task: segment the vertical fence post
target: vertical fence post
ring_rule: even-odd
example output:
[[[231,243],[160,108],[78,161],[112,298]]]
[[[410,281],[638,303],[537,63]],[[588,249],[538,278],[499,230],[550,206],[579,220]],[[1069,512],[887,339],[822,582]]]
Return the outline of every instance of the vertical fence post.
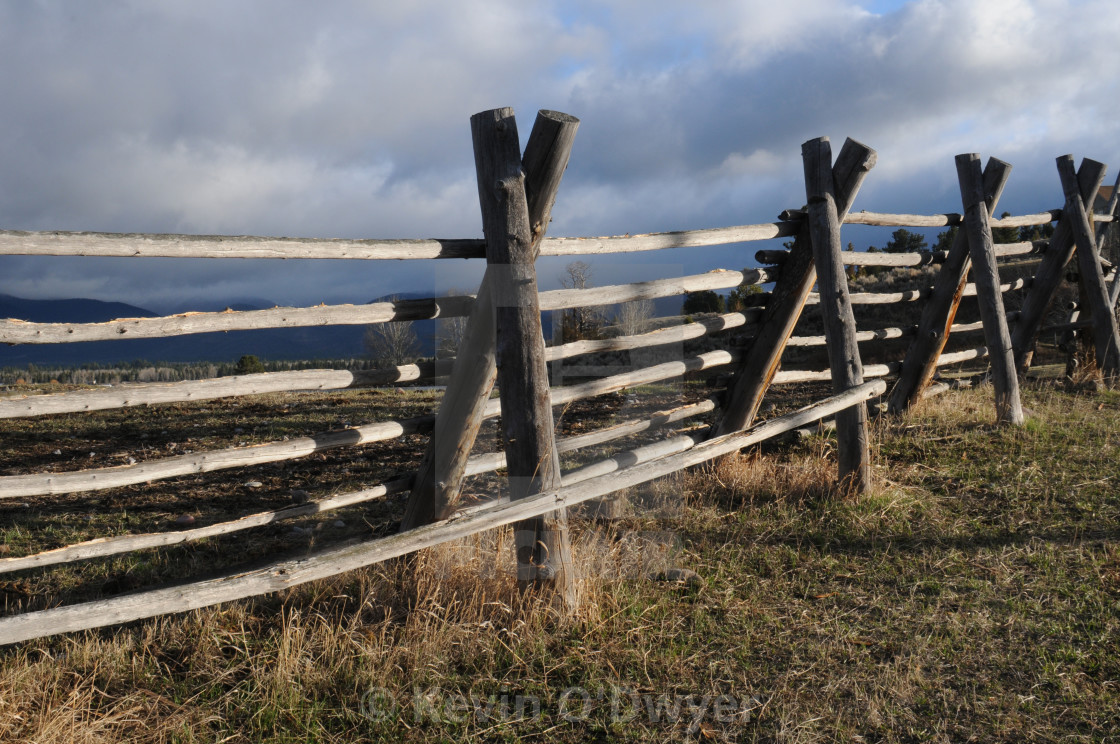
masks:
[[[489,267],[482,280],[461,347],[457,351],[452,374],[436,417],[435,427],[419,467],[401,527],[404,531],[445,518],[453,511],[459,497],[468,459],[482,423],[484,409],[496,378],[495,335],[491,271]],[[535,259],[549,223],[551,211],[579,124],[579,119],[560,112],[541,110],[538,114],[521,161],[526,180],[525,187],[533,242],[532,251]]]
[[[471,118],[479,194],[487,246],[487,263],[493,274],[497,375],[502,407],[501,419],[511,501],[560,487],[560,469],[553,431],[553,421],[533,249],[533,230],[528,209],[516,124],[512,109],[507,108],[481,112]],[[566,510],[558,510],[515,525],[519,581],[548,585],[556,589],[558,597],[570,607],[575,599]]]
[[[1107,376],[1115,376],[1120,366],[1120,340],[1113,308],[1109,303],[1109,296],[1105,283],[1096,244],[1086,208],[1080,194],[1072,156],[1066,155],[1057,158],[1057,165],[1065,199],[1063,218],[1068,216],[1076,249],[1080,279],[1086,301],[1091,313],[1096,362],[1099,370]]]
[[[963,154],[955,157],[964,213],[964,229],[967,234],[980,313],[990,360],[995,391],[997,419],[1000,423],[1022,424],[1024,419],[1015,369],[1011,343],[1000,287],[979,155],[975,154]]]
[[[1105,213],[1112,217],[1112,221],[1104,225],[1098,230],[1097,239],[1097,252],[1102,256],[1107,243],[1109,235],[1113,235],[1120,231],[1117,227],[1117,222],[1120,218],[1120,175],[1118,175],[1106,208]],[[1120,265],[1114,269],[1112,281],[1109,291],[1109,304],[1115,314],[1117,304],[1120,299]],[[1116,263],[1120,264],[1120,256],[1114,255],[1112,259]]]
[[[841,251],[840,222],[836,207],[830,142],[826,136],[805,142],[802,148],[808,209],[807,221],[809,228],[834,394],[842,393],[864,383],[863,368],[856,339],[856,328]],[[840,489],[847,493],[865,492],[870,489],[871,479],[866,402],[861,402],[836,414]]]
[[[753,422],[764,396],[780,366],[781,357],[816,280],[816,275],[807,224],[803,224],[787,259],[782,266],[754,342],[736,369],[721,418],[712,429],[712,437],[746,429]],[[842,221],[850,209],[866,175],[874,167],[877,157],[875,150],[848,138],[842,148],[833,167],[834,189],[838,218]]]
[[[1033,356],[1033,349],[1047,311],[1063,278],[1065,267],[1072,258],[1075,248],[1070,217],[1064,209],[1048,247],[1034,275],[1030,288],[1027,293],[1012,335],[1012,342],[1016,367],[1021,374],[1029,369]],[[1105,167],[1102,163],[1085,158],[1080,166],[1077,176],[1079,190],[1084,203],[1093,204],[1104,175]]]
[[[917,332],[905,356],[898,380],[890,395],[889,410],[893,413],[901,413],[915,404],[935,373],[937,362],[947,342],[966,285],[970,266],[969,243],[966,229],[958,229],[946,259],[938,273],[930,296],[922,311]],[[983,184],[988,216],[993,214],[1011,171],[1010,164],[990,157],[983,172]]]

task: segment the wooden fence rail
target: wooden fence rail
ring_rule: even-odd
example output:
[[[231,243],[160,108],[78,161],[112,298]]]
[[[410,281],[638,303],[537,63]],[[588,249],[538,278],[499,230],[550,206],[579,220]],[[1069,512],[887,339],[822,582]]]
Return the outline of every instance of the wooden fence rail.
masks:
[[[848,139],[834,162],[827,137],[803,145],[807,208],[782,212],[774,223],[686,231],[589,238],[553,238],[545,235],[579,121],[563,113],[541,111],[522,154],[512,110],[498,109],[471,118],[485,239],[356,240],[0,231],[0,255],[392,260],[485,257],[489,267],[477,294],[390,302],[126,319],[90,324],[0,320],[0,343],[43,344],[335,324],[368,324],[448,317],[468,317],[466,339],[454,358],[371,371],[311,370],[0,399],[0,420],[307,390],[331,390],[449,379],[438,413],[396,421],[383,421],[280,442],[194,453],[116,467],[0,475],[0,500],[77,494],[299,458],[327,450],[381,443],[408,435],[429,435],[420,468],[362,489],[188,529],[107,537],[0,560],[1,574],[201,540],[409,493],[402,532],[392,537],[325,549],[303,558],[177,586],[0,618],[0,644],[187,610],[291,587],[503,525],[514,525],[520,580],[547,585],[568,609],[577,597],[565,509],[727,454],[834,416],[839,455],[837,482],[852,492],[872,485],[867,403],[889,390],[885,378],[897,378],[888,407],[896,413],[963,382],[934,380],[939,368],[989,360],[999,422],[1021,423],[1017,372],[1025,373],[1041,331],[1090,330],[1101,371],[1120,373],[1120,340],[1114,316],[1120,280],[1101,254],[1102,240],[1119,211],[1116,193],[1103,213],[1092,209],[1105,165],[1087,159],[1076,173],[1069,155],[1058,160],[1063,202],[1060,209],[995,220],[994,212],[1011,166],[993,158],[982,172],[975,154],[957,157],[963,212],[928,215],[851,211],[861,185],[876,163],[875,150]],[[538,291],[535,270],[537,256],[581,256],[746,243],[793,237],[786,250],[763,249],[755,254],[761,268],[731,270],[600,287]],[[755,285],[754,306],[651,330],[545,346],[540,314]],[[570,437],[555,436],[552,408],[688,375],[704,377],[718,388],[710,398],[631,416]],[[841,251],[841,226],[961,227],[950,250],[893,254]],[[831,382],[833,395],[796,411],[754,423],[771,385]],[[850,291],[848,267],[879,267],[933,280],[893,291]],[[463,508],[458,499],[465,478],[505,469],[506,498]],[[1080,283],[1083,318],[1049,326],[1043,322],[1062,280]],[[660,439],[620,445],[582,466],[561,472],[559,455],[655,432]],[[994,245],[991,228],[1031,227],[1058,222],[1051,239]],[[501,415],[502,451],[474,453],[481,422]],[[546,364],[583,359],[564,371],[592,378],[549,389]],[[983,331],[985,344],[949,347],[950,338]],[[974,297],[980,320],[956,318],[963,299]],[[1021,310],[1006,312],[1004,296],[1024,296]],[[862,313],[878,313],[874,326],[858,328]],[[1001,261],[1017,273],[1000,281]],[[794,335],[804,315],[813,330]],[[1076,276],[1066,276],[1076,254]]]

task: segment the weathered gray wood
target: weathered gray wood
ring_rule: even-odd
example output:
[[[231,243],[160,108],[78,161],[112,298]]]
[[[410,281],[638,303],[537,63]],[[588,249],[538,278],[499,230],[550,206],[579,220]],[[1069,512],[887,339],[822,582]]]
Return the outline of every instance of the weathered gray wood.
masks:
[[[433,363],[410,364],[381,370],[356,371],[327,369],[264,373],[170,383],[151,383],[125,384],[109,389],[79,390],[62,393],[0,398],[0,419],[99,410],[177,402],[212,400],[222,398],[307,390],[332,390],[366,387],[430,379],[450,373],[451,365],[444,360]]]
[[[1120,216],[1120,175],[1119,173],[1107,206],[1106,213],[1113,218],[1110,223],[1098,230],[1097,241],[1098,254],[1102,253],[1107,239],[1110,233],[1119,229],[1116,224]],[[1109,305],[1115,310],[1120,302],[1120,271],[1115,271],[1109,290]]]
[[[0,477],[0,499],[17,497],[94,491],[200,473],[295,459],[331,449],[387,440],[408,434],[432,431],[435,416],[422,416],[399,422],[385,422],[281,442],[213,451],[156,460],[125,466],[59,473],[43,473]],[[725,351],[713,351],[680,360],[659,364],[580,384],[563,387],[550,392],[551,405],[557,406],[672,378],[691,372],[696,372],[731,364],[739,356]],[[500,399],[485,400],[482,418],[493,418],[501,413]]]
[[[772,385],[832,381],[832,373],[830,369],[824,370],[800,370],[778,371],[773,380]],[[943,353],[936,363],[938,367],[948,366],[985,357],[987,353],[986,347],[979,347],[955,352]],[[865,379],[879,378],[897,374],[901,369],[901,362],[889,362],[882,364],[869,364],[864,366],[863,370]]]
[[[306,308],[276,308],[267,310],[211,313],[192,313],[156,318],[122,319],[93,324],[35,323],[18,320],[0,320],[0,343],[27,344],[65,343],[138,338],[156,338],[212,332],[329,325],[361,325],[373,323],[462,316],[469,314],[476,300],[472,295],[353,305],[321,306]],[[742,271],[718,270],[690,276],[576,290],[562,289],[540,293],[541,310],[558,310],[584,306],[615,304],[640,299],[653,299],[702,290],[731,288],[746,284],[761,284],[772,280],[772,276],[762,269],[748,269]],[[480,294],[488,290],[482,285]]]
[[[497,109],[477,114],[471,118],[479,196],[487,245],[487,265],[492,272],[496,335],[497,380],[502,407],[502,431],[511,501],[521,500],[560,486],[560,468],[555,443],[533,247],[533,227],[528,208],[516,124],[512,109]],[[549,586],[567,608],[573,608],[576,601],[566,510],[556,510],[515,525],[519,582]],[[548,223],[537,223],[538,231]]]
[[[967,279],[971,263],[967,233],[963,230],[958,232],[939,272],[922,312],[917,331],[904,359],[898,382],[892,390],[887,409],[893,413],[900,413],[908,409],[921,399],[922,391],[930,382],[936,369],[938,359],[948,341],[957,310],[968,286]],[[1010,174],[1011,164],[990,157],[983,173],[983,190],[985,197],[986,214],[990,216],[994,211]]]
[[[674,455],[691,449],[706,439],[706,432],[701,432],[673,437],[631,449],[608,458],[564,473],[563,482],[566,487],[662,457]]]
[[[1091,311],[1095,355],[1098,369],[1107,376],[1115,376],[1120,370],[1120,341],[1113,306],[1110,301],[1102,270],[1093,229],[1079,191],[1079,186],[1072,155],[1057,157],[1057,166],[1066,202],[1064,212],[1067,216],[1076,248],[1080,278],[1086,301]]]
[[[484,409],[497,376],[493,290],[496,272],[488,266],[482,281],[478,301],[468,321],[465,337],[457,354],[455,367],[436,418],[434,434],[426,447],[401,525],[402,532],[444,518],[453,511],[458,500],[469,456],[484,417]],[[546,232],[559,183],[568,163],[570,152],[579,123],[578,119],[558,112],[542,111],[537,116],[522,162],[526,183],[527,206],[533,239],[531,251],[539,251],[540,242]]]
[[[754,344],[739,366],[728,394],[728,403],[719,421],[713,428],[713,437],[744,429],[753,421],[764,396],[778,370],[786,342],[791,335],[816,279],[807,227],[803,225],[803,230],[799,233],[789,258],[784,265],[768,303]],[[837,211],[841,220],[847,214],[863,179],[875,164],[876,153],[866,146],[849,139],[841,150],[834,171]]]
[[[1020,425],[1024,420],[1009,331],[1001,294],[980,160],[977,154],[957,155],[956,161],[965,216],[964,231],[967,235],[973,275],[977,290],[978,303],[991,365],[997,417],[997,422]]]
[[[334,239],[156,234],[132,234],[48,231],[36,232],[0,230],[0,255],[146,257],[260,259],[339,259],[362,260],[456,259],[484,257],[485,245],[482,239]],[[696,230],[600,237],[545,238],[541,245],[541,256],[573,256],[652,251],[686,247],[703,247],[797,236],[798,216],[795,212],[788,221]],[[959,224],[959,215],[894,215],[863,212],[851,215],[843,221],[847,224],[859,224],[931,227]],[[995,227],[1027,226],[1045,224],[1058,218],[1060,209],[1046,213],[1019,216],[992,222]],[[1110,221],[1111,215],[1107,215],[1095,221]]]
[[[775,277],[765,269],[746,269],[742,271],[717,269],[702,274],[621,285],[612,285],[579,289],[567,289],[551,290],[540,293],[541,309],[545,311],[614,304],[644,299],[655,299],[697,291],[725,289],[746,285],[755,285],[774,281]]]
[[[352,371],[344,370],[308,370],[257,374],[171,383],[127,384],[105,390],[80,390],[63,393],[0,398],[0,419],[87,411],[306,390],[331,390],[374,386],[431,379],[451,375],[454,360],[440,360],[434,363],[410,364],[383,370]],[[579,340],[546,349],[546,360],[553,361],[590,353],[648,348],[698,338],[708,334],[756,323],[762,314],[762,308],[752,308],[740,313],[730,313],[680,324],[642,334],[597,340]],[[479,345],[464,344],[469,351]]]
[[[1024,299],[1019,320],[1013,330],[1012,339],[1016,369],[1024,375],[1030,366],[1038,333],[1055,294],[1062,281],[1066,266],[1072,258],[1075,246],[1069,217],[1063,216],[1059,221],[1051,238],[1049,247],[1034,274],[1031,288]],[[1092,204],[1095,199],[1105,172],[1104,164],[1085,158],[1078,171],[1078,183],[1083,203]]]
[[[869,331],[860,331],[856,333],[855,340],[861,342],[895,339],[906,337],[914,334],[914,328],[886,328]],[[826,345],[826,335],[818,336],[794,336],[787,340],[787,347],[817,347]]]
[[[409,477],[385,483],[375,487],[307,503],[254,514],[236,519],[187,530],[106,537],[26,556],[0,559],[0,574],[9,572],[120,554],[139,550],[191,542],[215,536],[224,535],[299,517],[308,516],[364,503],[408,490],[413,480]]]
[[[912,267],[944,263],[948,256],[948,251],[897,253],[871,253],[860,251],[841,251],[843,264],[850,266],[867,266]],[[1049,240],[1038,240],[994,245],[995,255],[1000,258],[1020,256],[1039,255],[1045,252]],[[775,249],[756,251],[756,260],[764,264],[781,264],[790,255],[788,250]]]
[[[850,293],[849,298],[852,305],[874,305],[897,304],[928,299],[933,293],[933,287],[928,287],[920,290],[907,290],[895,292]],[[1018,290],[1030,286],[1031,279],[1022,278],[998,286],[1001,293]],[[977,296],[977,288],[975,284],[969,283],[962,290],[961,297]],[[819,293],[810,293],[806,301],[806,306],[819,305],[820,299]]]
[[[642,349],[681,342],[702,337],[712,333],[744,326],[756,322],[762,314],[762,308],[750,308],[743,312],[729,313],[709,318],[699,318],[693,322],[677,325],[631,336],[622,336],[605,339],[572,341],[559,346],[547,347],[546,352],[546,360],[553,361],[591,353],[626,350]]]
[[[601,477],[520,500],[487,507],[462,518],[454,518],[381,539],[330,549],[303,558],[275,563],[267,567],[248,571],[237,570],[213,579],[63,607],[0,618],[0,645],[73,631],[107,626],[174,612],[181,612],[277,591],[335,575],[471,535],[597,498],[710,460],[801,427],[886,391],[885,382],[875,381],[795,412],[766,422],[750,430],[706,441],[685,452],[628,468]]]
[[[804,383],[805,382],[823,382],[832,380],[832,369],[822,370],[783,370],[776,373],[771,385]],[[890,363],[866,365],[863,370],[865,379],[884,377],[897,373],[900,364],[896,362],[888,362]]]
[[[863,368],[857,341],[855,320],[849,295],[846,275],[841,256],[840,222],[835,201],[831,146],[827,136],[805,142],[802,147],[810,236],[831,373],[834,394],[839,394],[864,384]],[[861,403],[837,413],[837,444],[840,490],[850,493],[862,493],[870,490],[872,481],[866,405]]]
[[[844,265],[865,266],[913,267],[927,265],[938,262],[936,253],[927,251],[906,253],[871,253],[860,251],[842,251],[841,255]],[[756,252],[755,257],[761,264],[782,264],[788,256],[789,251],[769,249]]]
[[[862,211],[848,214],[843,221],[844,224],[856,224],[880,226],[931,227],[950,226],[958,226],[963,224],[962,214],[950,213],[935,215],[917,215],[878,213]],[[992,219],[990,223],[992,227],[1018,227],[1048,224],[1060,218],[1061,210],[1051,210],[1040,213]],[[805,217],[805,210],[786,210],[781,213],[782,220],[799,220]]]
[[[384,483],[378,486],[303,504],[246,516],[238,519],[181,531],[107,537],[26,556],[0,559],[0,573],[112,555],[143,549],[195,541],[213,536],[229,534],[288,519],[322,513],[409,491],[415,479],[411,476]],[[715,401],[710,400],[655,413],[648,418],[627,421],[595,431],[557,440],[557,451],[563,453],[616,440],[715,410]],[[473,455],[468,462],[466,472],[471,475],[491,472],[505,467],[505,453]]]
[[[629,420],[607,427],[575,436],[557,439],[557,451],[562,454],[583,448],[609,442],[673,423],[714,410],[716,406],[715,400],[709,399],[698,403],[655,413],[650,418]],[[504,451],[471,456],[466,472],[469,476],[504,468],[506,464]]]
[[[214,258],[252,259],[342,259],[381,260],[482,258],[486,253],[483,239],[366,239],[360,240],[227,236],[45,232],[0,230],[0,255]],[[541,256],[573,256],[652,251],[686,247],[703,247],[788,237],[796,235],[797,223],[777,222],[697,230],[599,237],[545,238],[541,244]]]
[[[188,313],[165,317],[121,319],[100,323],[81,324],[59,323],[32,323],[19,320],[0,320],[0,343],[21,344],[37,344],[164,337],[226,331],[337,325],[361,325],[393,321],[403,321],[467,315],[474,300],[472,296],[458,296],[356,305],[321,306],[302,308],[274,308],[265,310]]]
[[[401,421],[382,422],[337,431],[246,447],[237,447],[155,460],[129,465],[78,471],[41,473],[0,477],[0,499],[94,491],[188,475],[300,458],[321,451],[388,440],[406,435],[431,431],[433,416],[422,416]]]
[[[612,376],[584,383],[556,388],[551,391],[551,401],[553,406],[561,405],[609,393],[677,377],[692,372],[697,372],[730,364],[741,358],[740,354],[720,350],[716,350],[678,360],[629,371]],[[499,409],[499,400],[492,400],[487,403],[486,411],[487,415],[496,414]]]

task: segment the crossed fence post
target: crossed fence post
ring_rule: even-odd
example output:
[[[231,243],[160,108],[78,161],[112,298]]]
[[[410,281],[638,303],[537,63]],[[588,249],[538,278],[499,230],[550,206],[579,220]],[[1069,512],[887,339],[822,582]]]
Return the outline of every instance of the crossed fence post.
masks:
[[[559,486],[559,466],[554,444],[534,262],[550,219],[551,210],[579,123],[577,118],[554,111],[539,112],[523,156],[520,152],[515,118],[511,109],[498,109],[474,115],[471,121],[488,263],[431,437],[417,474],[401,528],[403,532],[450,516],[457,505],[470,453],[476,440],[493,385],[498,381],[502,405],[502,420],[512,499],[526,496]],[[574,602],[566,513],[562,510],[515,525],[520,581],[552,584],[567,604]]]
[[[736,369],[723,414],[711,432],[714,438],[750,427],[780,366],[782,354],[817,279],[820,266],[828,263],[821,285],[821,304],[826,316],[826,337],[835,390],[848,389],[862,374],[845,275],[841,261],[838,227],[849,211],[867,173],[874,167],[877,157],[875,150],[848,138],[833,165],[828,138],[809,141],[802,147],[811,215],[805,220],[782,267],[753,344]],[[866,406],[861,404],[863,412],[843,413],[838,419],[840,447],[840,477],[843,486],[857,491],[870,486],[866,426]],[[836,222],[835,236],[831,223]]]

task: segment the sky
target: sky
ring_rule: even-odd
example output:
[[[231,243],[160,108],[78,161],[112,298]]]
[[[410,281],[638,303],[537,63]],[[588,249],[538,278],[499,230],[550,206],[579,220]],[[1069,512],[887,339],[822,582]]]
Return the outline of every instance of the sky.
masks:
[[[880,153],[853,209],[923,213],[961,211],[953,156],[968,151],[1001,158],[1015,166],[1000,208],[1019,214],[1061,206],[1055,157],[1068,153],[1120,166],[1120,17],[1113,0],[784,0],[553,2],[450,0],[298,2],[294,0],[108,0],[99,3],[0,0],[0,228],[23,230],[71,230],[365,238],[482,236],[468,120],[475,112],[512,105],[524,143],[538,109],[561,110],[582,120],[553,214],[550,235],[609,235],[758,223],[805,202],[800,145],[827,134],[837,150],[847,136],[865,142]],[[0,293],[39,299],[79,297],[123,301],[165,313],[242,302],[294,305],[367,301],[393,293],[474,289],[482,262],[215,261],[180,259],[33,258],[0,256]],[[595,283],[743,267],[762,244],[594,259]],[[890,230],[845,228],[845,242],[885,244]],[[539,265],[541,287],[556,287],[566,261],[552,258]]]

